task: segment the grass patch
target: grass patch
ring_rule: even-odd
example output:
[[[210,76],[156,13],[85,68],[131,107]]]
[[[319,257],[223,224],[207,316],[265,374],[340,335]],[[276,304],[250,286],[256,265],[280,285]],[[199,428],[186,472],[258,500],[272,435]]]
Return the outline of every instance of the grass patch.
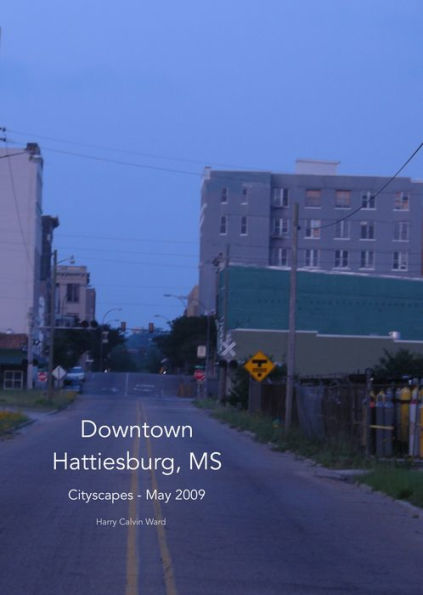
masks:
[[[405,500],[415,505],[423,508],[423,472],[412,468],[412,462],[376,462],[352,450],[347,440],[330,443],[307,439],[299,429],[293,429],[286,433],[278,421],[259,414],[251,414],[244,410],[239,410],[232,407],[224,407],[211,398],[195,402],[197,407],[210,410],[213,417],[238,430],[251,432],[257,441],[274,445],[274,449],[280,451],[289,451],[310,459],[326,467],[337,469],[360,468],[369,470],[369,472],[356,477],[355,481],[366,484],[375,490],[382,492],[396,499]]]
[[[23,423],[28,420],[28,417],[20,413],[8,411],[0,411],[0,436],[9,432],[13,430]]]
[[[219,405],[216,399],[209,398],[205,398],[203,399],[197,399],[193,401],[193,403],[197,408],[201,409],[212,410],[216,409]]]
[[[60,410],[66,407],[76,399],[77,391],[55,391],[51,400],[48,399],[46,391],[36,390],[30,390],[14,391],[4,390],[0,392],[0,405],[20,408],[49,411]]]
[[[412,469],[409,464],[394,463],[378,463],[372,471],[356,479],[359,482],[368,485],[375,490],[383,492],[396,499],[408,501],[416,506],[423,507],[423,472]]]
[[[352,449],[346,440],[340,440],[330,443],[309,439],[297,428],[286,432],[279,422],[263,415],[257,414],[251,414],[244,410],[240,410],[230,407],[223,407],[215,404],[211,413],[213,417],[239,430],[251,432],[257,441],[274,445],[274,449],[282,452],[287,451],[294,452],[301,456],[312,459],[317,463],[327,467],[339,469],[358,468],[367,468],[371,466],[371,462],[363,456]]]

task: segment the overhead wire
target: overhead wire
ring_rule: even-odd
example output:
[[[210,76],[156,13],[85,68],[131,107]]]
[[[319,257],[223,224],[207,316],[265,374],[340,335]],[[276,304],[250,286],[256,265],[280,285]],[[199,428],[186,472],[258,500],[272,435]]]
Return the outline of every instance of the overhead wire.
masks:
[[[237,164],[231,164],[219,162],[212,160],[201,160],[189,158],[185,158],[178,156],[166,155],[122,148],[96,144],[70,140],[38,134],[38,133],[19,131],[15,129],[7,128],[8,131],[19,136],[32,137],[51,141],[61,143],[98,149],[101,150],[110,151],[133,155],[137,155],[154,159],[183,162],[204,165],[204,163],[212,163],[215,165],[223,167],[234,167],[244,169],[249,169],[257,171],[267,171],[260,168],[255,168],[252,166],[241,166]],[[5,127],[3,131],[7,131]]]
[[[113,164],[117,165],[162,172],[186,175],[201,178],[204,176],[204,172],[199,172],[174,168],[165,167],[130,161],[121,160],[97,155],[94,155],[50,147],[43,145],[42,150],[44,151],[81,158],[93,161]],[[219,176],[219,180],[234,180],[238,182],[242,182],[242,179],[232,174],[224,174]],[[260,170],[250,170],[246,168],[240,171],[245,174],[268,173]],[[19,143],[9,140],[9,143],[14,144],[19,144]]]
[[[390,185],[395,178],[399,175],[417,154],[423,146],[423,141],[413,152],[401,166],[376,192],[373,196],[375,198],[384,191],[385,188]],[[320,226],[321,229],[326,228],[337,224],[349,218],[359,211],[363,209],[362,205],[343,217],[340,218],[333,222],[333,223]]]
[[[90,234],[91,235],[78,234],[74,234],[60,233],[60,237],[74,238],[102,240],[109,241],[120,241],[143,242],[154,243],[185,244],[193,244],[197,245],[199,243],[193,241],[183,240],[169,239],[163,240],[147,238],[139,238],[124,236],[126,237],[110,236],[101,236]]]

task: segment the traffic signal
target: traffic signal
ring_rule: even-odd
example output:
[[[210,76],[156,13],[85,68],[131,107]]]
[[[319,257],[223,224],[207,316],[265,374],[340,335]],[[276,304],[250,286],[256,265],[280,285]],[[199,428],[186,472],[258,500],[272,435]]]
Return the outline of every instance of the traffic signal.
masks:
[[[154,331],[154,324],[153,322],[149,322],[148,325],[148,331],[149,333],[153,333]]]
[[[122,332],[126,332],[126,323],[125,321],[121,321],[120,326],[121,333]]]

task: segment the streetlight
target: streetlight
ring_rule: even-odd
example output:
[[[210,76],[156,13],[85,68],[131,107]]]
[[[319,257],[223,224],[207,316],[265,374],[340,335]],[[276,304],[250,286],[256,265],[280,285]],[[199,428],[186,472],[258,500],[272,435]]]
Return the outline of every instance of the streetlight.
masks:
[[[104,314],[104,315],[102,319],[102,326],[105,322],[106,318],[107,317],[109,313],[116,311],[122,311],[122,308],[120,307],[115,307],[110,309]]]
[[[105,340],[103,334],[103,327],[105,323],[106,319],[109,314],[113,312],[122,311],[122,308],[118,307],[114,307],[106,311],[106,312],[103,316],[101,324],[101,329],[100,340],[101,338],[100,347],[99,367],[100,371],[102,371],[103,365],[103,344],[108,342],[108,339]]]

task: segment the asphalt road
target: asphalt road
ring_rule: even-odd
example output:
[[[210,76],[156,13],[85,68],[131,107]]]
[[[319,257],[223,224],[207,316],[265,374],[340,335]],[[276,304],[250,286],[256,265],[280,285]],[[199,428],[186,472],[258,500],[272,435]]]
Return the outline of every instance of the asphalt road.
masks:
[[[0,595],[124,595],[147,594],[187,595],[348,594],[422,594],[423,590],[421,572],[423,557],[423,521],[411,510],[377,494],[368,493],[346,483],[318,477],[311,466],[288,455],[276,453],[216,421],[184,399],[176,397],[177,377],[128,374],[95,374],[77,403],[66,411],[52,415],[24,429],[16,438],[0,442]],[[135,457],[173,457],[182,470],[166,476],[159,460],[157,471],[53,471],[53,452],[74,457],[101,452],[103,457],[121,457],[127,450]],[[81,419],[95,420],[97,426],[139,424],[192,426],[193,438],[81,438]],[[69,491],[134,493],[134,500],[88,502],[67,498]],[[189,469],[189,452],[201,453],[221,452],[222,469],[197,471]],[[176,500],[178,489],[206,491],[203,500]],[[146,499],[148,489],[172,494],[168,502]],[[146,519],[164,520],[166,525],[146,525]],[[141,521],[145,524],[120,524],[121,520]],[[199,492],[189,491],[184,494],[193,497]]]

